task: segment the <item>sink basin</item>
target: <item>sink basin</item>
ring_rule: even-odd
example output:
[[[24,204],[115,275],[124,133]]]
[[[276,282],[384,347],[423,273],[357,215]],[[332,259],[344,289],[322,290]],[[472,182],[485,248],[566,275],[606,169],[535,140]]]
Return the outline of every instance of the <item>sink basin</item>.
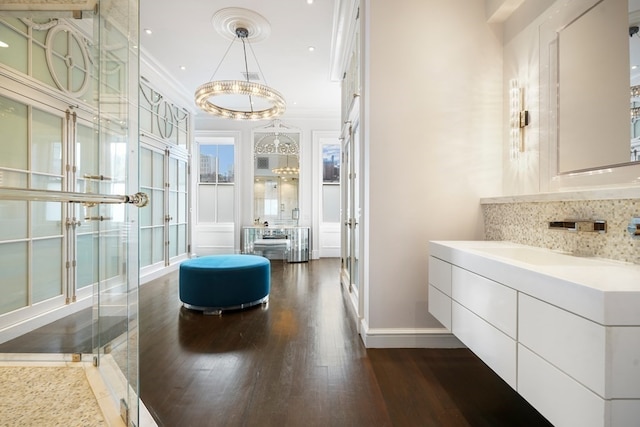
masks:
[[[555,265],[578,266],[590,266],[604,264],[595,258],[588,258],[569,255],[541,248],[513,246],[514,247],[487,247],[475,248],[473,249],[486,254],[519,262],[536,265]]]

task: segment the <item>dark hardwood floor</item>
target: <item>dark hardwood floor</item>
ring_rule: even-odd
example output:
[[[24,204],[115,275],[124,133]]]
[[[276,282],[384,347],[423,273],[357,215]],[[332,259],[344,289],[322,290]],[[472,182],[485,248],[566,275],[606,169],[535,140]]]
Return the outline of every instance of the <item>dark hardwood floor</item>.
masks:
[[[178,299],[177,272],[141,286],[140,293],[140,386],[141,398],[160,426],[174,427],[201,426],[470,426],[551,426],[548,422],[467,349],[365,349],[356,331],[340,292],[338,259],[324,259],[300,264],[283,264],[275,261],[272,266],[272,289],[268,306],[226,313],[221,316],[207,316],[182,308]],[[31,335],[30,347],[34,348],[38,335]]]

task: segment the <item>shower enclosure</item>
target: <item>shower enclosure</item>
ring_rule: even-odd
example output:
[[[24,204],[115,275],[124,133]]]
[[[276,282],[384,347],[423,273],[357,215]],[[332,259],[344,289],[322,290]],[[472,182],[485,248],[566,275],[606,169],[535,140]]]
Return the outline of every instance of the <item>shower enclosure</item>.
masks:
[[[138,425],[138,289],[139,283],[138,218],[147,201],[146,195],[138,191],[138,0],[87,1],[29,2],[29,11],[20,10],[20,3],[0,4],[0,218],[0,293],[0,343],[10,342],[31,331],[68,316],[87,314],[91,332],[88,342],[72,331],[59,338],[64,360],[91,362],[97,367],[127,425]],[[40,353],[14,355],[0,354],[1,359],[60,360],[61,354]]]

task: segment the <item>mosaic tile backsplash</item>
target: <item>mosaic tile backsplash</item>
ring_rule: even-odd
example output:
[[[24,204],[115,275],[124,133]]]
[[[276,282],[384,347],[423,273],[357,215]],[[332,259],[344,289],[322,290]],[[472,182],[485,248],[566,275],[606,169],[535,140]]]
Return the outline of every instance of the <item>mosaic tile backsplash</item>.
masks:
[[[504,240],[539,247],[568,252],[580,256],[592,256],[640,264],[640,239],[631,237],[627,230],[628,225],[633,217],[640,217],[640,199],[616,199],[607,200],[554,201],[534,202],[488,203],[482,205],[486,240]],[[607,232],[602,234],[591,232],[574,232],[548,229],[549,221],[561,221],[570,219],[607,220]]]

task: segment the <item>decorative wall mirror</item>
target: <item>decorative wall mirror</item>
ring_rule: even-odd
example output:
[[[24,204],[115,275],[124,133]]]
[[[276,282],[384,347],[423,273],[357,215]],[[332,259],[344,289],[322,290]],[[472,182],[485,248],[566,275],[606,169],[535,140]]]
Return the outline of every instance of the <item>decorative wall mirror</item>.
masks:
[[[253,199],[254,209],[254,221],[255,225],[285,226],[298,225],[299,213],[298,197],[299,187],[299,154],[301,134],[299,130],[286,126],[276,120],[266,127],[254,129],[252,134],[254,163],[254,195]]]

